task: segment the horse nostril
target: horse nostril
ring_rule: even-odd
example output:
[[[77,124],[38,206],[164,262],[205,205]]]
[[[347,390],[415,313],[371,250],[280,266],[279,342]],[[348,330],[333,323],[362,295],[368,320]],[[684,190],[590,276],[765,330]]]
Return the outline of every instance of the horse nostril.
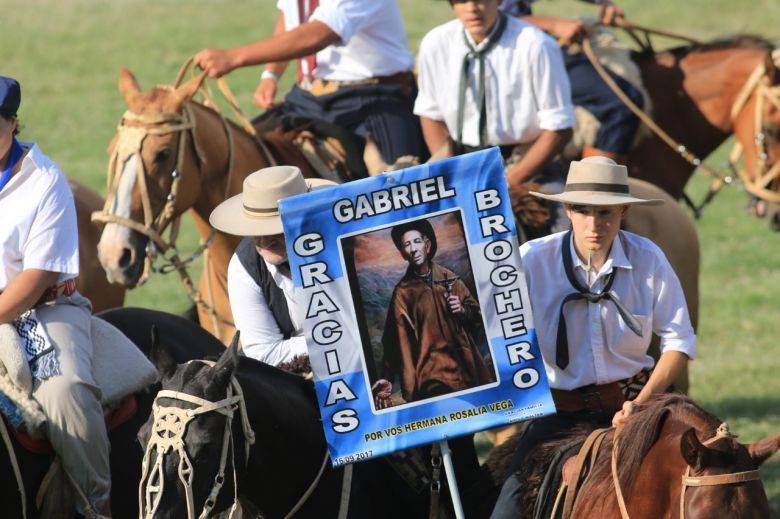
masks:
[[[125,269],[129,267],[132,263],[133,259],[133,253],[132,249],[128,248],[122,248],[122,254],[119,261],[119,266],[121,269]]]

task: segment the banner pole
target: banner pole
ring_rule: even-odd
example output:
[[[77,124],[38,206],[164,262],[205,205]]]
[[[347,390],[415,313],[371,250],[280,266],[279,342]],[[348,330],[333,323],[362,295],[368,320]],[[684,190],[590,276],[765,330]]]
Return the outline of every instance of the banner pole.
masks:
[[[449,490],[452,501],[456,519],[465,519],[455,475],[454,467],[452,461],[452,454],[447,441],[443,440],[439,442],[442,458],[444,464]]]

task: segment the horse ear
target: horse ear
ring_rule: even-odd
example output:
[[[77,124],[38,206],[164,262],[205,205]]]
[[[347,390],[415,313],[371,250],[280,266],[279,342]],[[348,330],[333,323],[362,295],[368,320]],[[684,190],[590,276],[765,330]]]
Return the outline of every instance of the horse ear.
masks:
[[[210,378],[210,387],[217,389],[227,387],[239,362],[238,357],[238,349],[239,333],[237,330],[230,345],[220,357],[216,364],[211,369]]]
[[[159,335],[156,325],[152,325],[151,330],[151,343],[150,358],[163,379],[169,377],[175,372],[177,365],[175,361],[172,357],[167,347],[159,341]]]
[[[140,87],[133,74],[125,67],[120,67],[118,85],[120,93],[122,94],[128,107],[132,105],[141,93]]]
[[[680,442],[680,447],[682,456],[688,465],[696,469],[702,469],[706,464],[706,460],[707,448],[699,441],[694,428],[689,428],[682,436]]]
[[[754,443],[746,445],[748,452],[756,467],[758,467],[773,455],[780,449],[780,435],[776,435],[776,436],[765,438]]]
[[[175,101],[175,111],[177,111],[188,101],[192,99],[192,98],[201,86],[206,76],[205,73],[201,73],[181,85],[174,90],[173,94]]]
[[[771,85],[777,85],[780,81],[780,71],[778,70],[777,61],[775,60],[780,60],[780,53],[774,51],[766,53],[764,64],[767,78],[769,79]]]

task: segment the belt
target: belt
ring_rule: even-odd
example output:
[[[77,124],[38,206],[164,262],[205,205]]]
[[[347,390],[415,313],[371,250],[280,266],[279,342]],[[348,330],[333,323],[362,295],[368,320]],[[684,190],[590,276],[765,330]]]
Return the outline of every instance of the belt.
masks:
[[[36,307],[43,304],[54,301],[59,297],[62,296],[68,297],[72,295],[76,292],[76,279],[74,278],[52,286],[46,289],[35,305]]]
[[[408,71],[404,71],[392,75],[375,77],[362,80],[346,81],[318,79],[308,80],[304,80],[298,84],[299,88],[307,91],[315,96],[321,96],[335,93],[341,89],[359,86],[372,85],[400,85],[405,96],[410,96],[414,83],[414,77],[412,72]]]
[[[613,413],[619,411],[626,400],[633,400],[649,379],[653,369],[643,369],[634,376],[618,381],[601,385],[590,385],[572,390],[566,390],[550,389],[558,412],[571,413],[587,412],[592,414]]]

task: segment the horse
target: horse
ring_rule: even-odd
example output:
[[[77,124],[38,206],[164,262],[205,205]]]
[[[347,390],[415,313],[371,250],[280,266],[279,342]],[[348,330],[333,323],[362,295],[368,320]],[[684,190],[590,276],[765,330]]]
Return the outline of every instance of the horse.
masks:
[[[754,212],[759,216],[767,216],[772,230],[780,231],[780,74],[776,65],[777,52],[769,41],[751,36],[738,36],[700,44],[688,45],[657,53],[649,49],[634,55],[652,103],[654,121],[674,139],[684,145],[682,149],[673,149],[654,134],[649,134],[640,140],[629,156],[630,174],[659,186],[676,199],[684,197],[684,189],[697,166],[683,158],[683,152],[691,152],[699,157],[707,157],[733,134],[742,152],[744,166],[741,171],[728,172],[732,176],[740,175],[751,198],[760,202]],[[731,159],[735,163],[739,157],[735,154]]]
[[[204,75],[193,78],[176,88],[155,87],[143,94],[130,70],[121,68],[119,86],[128,108],[109,147],[111,184],[105,211],[95,219],[106,223],[97,248],[99,259],[110,281],[132,288],[147,279],[153,253],[164,253],[173,271],[181,259],[167,255],[174,251],[179,217],[190,208],[203,244],[206,260],[197,290],[191,286],[191,294],[198,304],[199,321],[209,331],[227,343],[235,331],[227,297],[227,265],[240,238],[213,231],[208,222],[211,211],[227,197],[240,192],[243,181],[250,172],[279,163],[298,166],[306,177],[317,176],[302,154],[292,143],[272,134],[257,138],[210,107],[192,100],[204,80]],[[172,228],[170,242],[158,240],[167,226]],[[188,284],[186,271],[179,270]]]
[[[216,361],[209,364],[196,361],[179,365],[167,354],[164,344],[152,357],[162,378],[162,391],[158,396],[153,415],[139,433],[139,439],[146,450],[142,483],[139,489],[144,517],[196,517],[205,511],[210,516],[227,517],[237,501],[244,515],[270,518],[295,517],[338,517],[344,484],[349,491],[349,517],[429,517],[428,484],[418,493],[412,491],[390,465],[382,457],[355,464],[351,482],[344,483],[344,467],[333,468],[329,460],[313,383],[305,378],[237,354],[235,342]],[[483,495],[498,495],[487,471],[472,475],[473,485],[465,490],[461,479],[462,494],[469,517],[488,517],[492,501],[484,502]],[[193,467],[188,473],[189,485],[179,478],[183,467]],[[448,499],[443,488],[440,499],[443,507]],[[242,389],[238,394],[231,379]]]
[[[210,334],[192,322],[177,316],[147,309],[129,308],[120,308],[103,312],[99,317],[116,326],[148,356],[152,348],[151,328],[155,327],[169,354],[179,362],[214,355],[224,350],[224,346]],[[140,469],[142,454],[136,439],[138,431],[149,415],[154,397],[159,389],[157,385],[136,394],[137,409],[134,416],[108,433],[111,446],[110,456],[112,485],[111,498],[113,518],[138,518],[138,503],[136,490],[140,479]],[[52,463],[52,454],[36,454],[25,449],[14,434],[10,436],[23,478],[26,494],[28,517],[34,517],[36,494]],[[3,514],[7,517],[22,517],[22,505],[17,488],[17,484],[4,443],[0,443],[0,500],[3,504]],[[63,517],[70,517],[70,508],[63,507],[59,510]]]
[[[518,497],[522,517],[532,517],[539,490],[537,483],[543,480],[556,453],[566,451],[570,453],[560,476],[570,490],[576,486],[576,494],[567,513],[555,517],[636,519],[666,517],[685,519],[754,519],[771,517],[768,500],[758,473],[759,466],[780,449],[780,434],[745,445],[738,442],[725,423],[703,409],[687,396],[675,393],[659,394],[637,407],[622,426],[594,431],[586,427],[568,431],[547,441],[532,452],[519,469],[520,480],[533,482]],[[508,462],[522,435],[517,435],[491,452],[486,463],[498,480],[506,479]],[[600,446],[583,450],[576,459],[573,455],[586,441],[600,437]],[[580,459],[591,458],[590,468],[584,476],[575,469]],[[627,513],[621,513],[621,500]],[[547,503],[545,510],[550,511],[554,508]]]
[[[103,198],[97,193],[76,180],[69,179],[75,203],[79,238],[79,276],[77,280],[77,288],[79,292],[90,300],[95,313],[122,306],[124,301],[125,287],[110,284],[107,279],[97,256],[97,246],[102,228],[91,221],[90,217],[93,212],[101,209],[104,204]]]

